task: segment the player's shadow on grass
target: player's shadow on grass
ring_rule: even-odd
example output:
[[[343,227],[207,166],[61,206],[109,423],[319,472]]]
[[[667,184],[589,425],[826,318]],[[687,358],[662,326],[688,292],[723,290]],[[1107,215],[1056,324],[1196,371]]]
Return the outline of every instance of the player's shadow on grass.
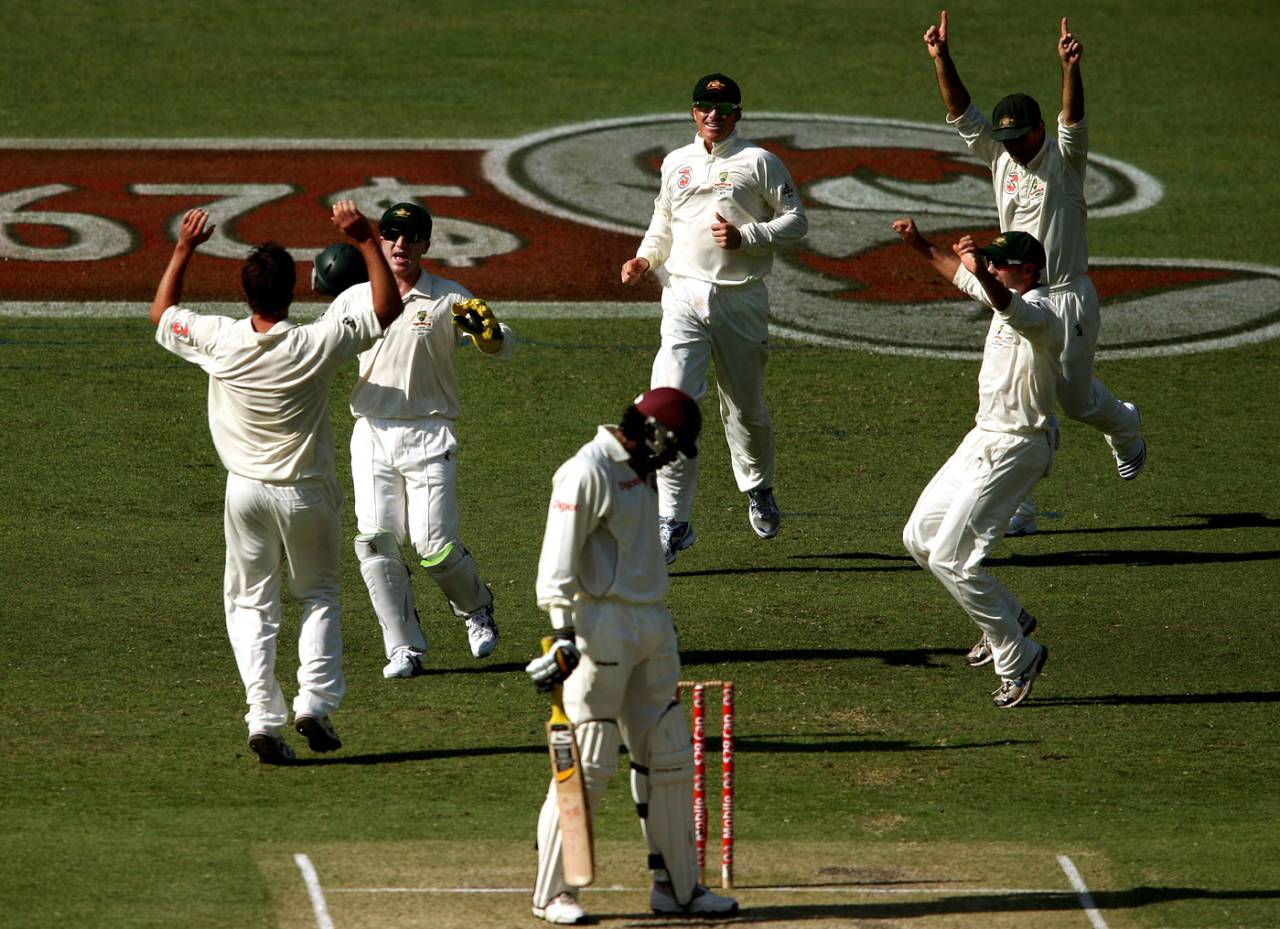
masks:
[[[749,906],[741,915],[730,919],[734,924],[752,923],[785,924],[807,920],[847,920],[854,924],[876,920],[894,921],[947,915],[1082,911],[1081,899],[1073,892],[1029,891],[1011,893],[953,894],[926,900],[918,900]],[[1280,890],[1267,889],[1218,891],[1191,887],[1143,887],[1125,890],[1092,892],[1093,906],[1102,912],[1143,907],[1162,903],[1189,900],[1234,901],[1280,899]],[[739,885],[737,889],[746,894],[756,892],[767,894],[770,888],[766,886]],[[821,893],[821,887],[838,885],[824,884],[813,887],[815,895]],[[601,922],[635,917],[602,917]],[[922,888],[921,895],[931,892]]]
[[[938,660],[965,654],[965,649],[951,648],[885,649],[881,650],[842,648],[777,648],[769,649],[681,650],[680,657],[682,666],[715,665],[734,662],[756,664],[773,661],[813,660],[820,661],[851,660],[873,660],[892,667],[942,668],[952,663]]]
[[[887,565],[770,565],[716,568],[702,570],[670,571],[670,577],[695,577],[773,574],[903,572],[919,570],[919,565],[907,554],[888,554],[873,552],[843,552],[835,553],[796,555],[790,557],[795,560],[879,561],[892,563]]]
[[[1003,557],[986,559],[985,564],[991,567],[1009,566],[1030,567],[1144,566],[1150,567],[1184,565],[1246,563],[1280,559],[1280,551],[1240,552],[1209,552],[1166,550],[1114,549],[1043,553],[1023,553],[1013,552]]]
[[[1239,529],[1280,528],[1280,518],[1273,518],[1259,512],[1240,512],[1234,513],[1206,514],[1202,513],[1172,514],[1179,519],[1195,519],[1201,522],[1193,524],[1087,527],[1073,528],[1045,528],[1045,521],[1040,521],[1037,536],[1076,534],[1152,532],[1173,532]]]
[[[736,739],[735,750],[740,753],[762,753],[903,752],[945,751],[1034,744],[1031,740],[1000,740],[988,742],[967,742],[951,744],[919,743],[902,740],[883,740],[859,738],[856,733],[797,735],[773,734]],[[531,755],[544,756],[547,750],[545,743],[515,746],[472,746],[453,748],[436,748],[363,754],[301,757],[290,762],[288,767],[331,766],[361,766],[431,761],[470,757],[482,757],[512,755]],[[719,737],[709,736],[706,741],[707,751],[714,754],[722,753],[722,742]]]
[[[1026,707],[1118,705],[1158,706],[1164,705],[1228,704],[1273,703],[1280,702],[1280,692],[1243,691],[1237,692],[1175,694],[1116,694],[1070,697],[1042,697],[1038,695],[1033,700],[1026,703]]]

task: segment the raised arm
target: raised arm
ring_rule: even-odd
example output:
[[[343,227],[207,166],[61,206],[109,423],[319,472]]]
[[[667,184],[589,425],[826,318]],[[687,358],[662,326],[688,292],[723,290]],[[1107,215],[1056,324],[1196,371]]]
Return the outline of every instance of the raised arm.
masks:
[[[931,263],[938,272],[948,283],[952,282],[956,272],[961,263],[957,256],[939,248],[922,236],[918,229],[914,220],[909,218],[894,220],[892,227],[902,238],[907,245]]]
[[[970,107],[971,97],[960,78],[950,54],[948,39],[948,15],[946,11],[941,11],[939,24],[929,26],[923,37],[927,49],[934,63],[939,92],[950,117],[955,120]]]
[[[1069,30],[1067,17],[1061,20],[1060,35],[1057,48],[1062,67],[1062,113],[1066,125],[1073,126],[1084,119],[1084,92],[1080,65],[1083,49],[1082,45]]]
[[[987,266],[987,262],[977,251],[977,247],[971,236],[965,235],[951,248],[963,266],[974,276],[985,292],[993,308],[998,311],[1004,311],[1009,307],[1013,293],[991,274]]]
[[[331,220],[345,235],[352,239],[365,261],[372,290],[373,310],[384,330],[402,314],[403,304],[398,287],[383,254],[371,225],[351,200],[341,200],[334,204]]]
[[[193,209],[185,213],[179,227],[179,236],[169,263],[158,286],[150,311],[150,321],[153,326],[158,325],[166,309],[180,302],[185,274],[189,262],[197,247],[211,236],[215,226],[207,225],[209,214],[202,209]]]

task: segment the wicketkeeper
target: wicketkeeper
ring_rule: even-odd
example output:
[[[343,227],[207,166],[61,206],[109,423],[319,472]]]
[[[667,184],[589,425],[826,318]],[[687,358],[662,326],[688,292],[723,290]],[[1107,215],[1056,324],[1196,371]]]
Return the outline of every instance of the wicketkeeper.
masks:
[[[555,473],[536,586],[538,605],[548,612],[557,638],[552,648],[525,669],[541,691],[563,683],[564,708],[576,731],[589,807],[595,809],[615,769],[620,742],[629,746],[633,794],[649,849],[653,883],[649,900],[653,912],[671,914],[727,914],[737,911],[736,900],[713,893],[699,883],[693,831],[692,794],[693,757],[690,730],[675,694],[681,671],[673,619],[663,601],[669,581],[658,535],[654,472],[681,456],[694,457],[701,420],[696,402],[675,388],[654,388],[643,394],[625,411],[621,425],[606,425]],[[553,924],[579,924],[587,918],[562,873],[559,811],[554,783],[542,808],[538,828],[538,871],[533,898],[533,914]]]

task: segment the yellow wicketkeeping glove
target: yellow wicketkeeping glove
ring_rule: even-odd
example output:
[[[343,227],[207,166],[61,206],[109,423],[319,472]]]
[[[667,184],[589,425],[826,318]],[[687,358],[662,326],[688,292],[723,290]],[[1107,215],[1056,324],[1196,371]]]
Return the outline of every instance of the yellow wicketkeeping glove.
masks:
[[[482,351],[493,354],[501,350],[503,342],[502,330],[492,311],[483,300],[474,297],[455,302],[452,307],[454,324],[472,336],[473,343]]]

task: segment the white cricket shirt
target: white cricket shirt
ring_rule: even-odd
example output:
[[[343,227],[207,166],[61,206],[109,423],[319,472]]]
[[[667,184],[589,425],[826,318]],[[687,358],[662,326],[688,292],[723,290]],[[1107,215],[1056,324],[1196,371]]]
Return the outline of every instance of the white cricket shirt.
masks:
[[[413,420],[436,416],[455,421],[460,413],[460,397],[453,354],[463,342],[464,332],[452,323],[452,304],[473,296],[467,289],[452,281],[437,277],[423,270],[412,289],[403,296],[404,312],[386,331],[382,339],[360,355],[358,377],[350,398],[351,413],[358,417]],[[371,287],[368,283],[349,288],[334,303],[335,310],[353,303],[371,302]],[[504,336],[502,350],[488,357],[509,360],[515,348],[515,336],[506,325],[500,324]]]
[[[986,431],[1033,435],[1047,431],[1053,414],[1063,337],[1061,324],[1049,301],[1048,290],[1038,287],[1021,296],[1013,292],[1010,304],[1002,311],[994,310],[983,288],[974,275],[961,265],[952,282],[970,296],[993,310],[978,378],[979,404],[975,423]]]
[[[156,340],[163,347],[209,373],[208,413],[212,440],[224,467],[230,472],[259,481],[277,483],[332,477],[335,472],[328,394],[335,372],[381,335],[382,330],[370,301],[350,305],[302,327],[285,318],[263,334],[254,330],[250,319],[198,314],[175,305],[166,309],[156,330]]]
[[[661,602],[668,589],[668,576],[658,532],[657,490],[630,467],[627,450],[607,426],[600,426],[595,437],[559,468],[555,475],[536,581],[536,603],[552,615],[553,625],[561,629],[568,621],[568,611],[576,597],[609,598],[636,604]]]
[[[1043,147],[1030,164],[1023,166],[1014,161],[1001,143],[991,138],[992,127],[976,106],[972,105],[957,119],[948,118],[968,147],[986,162],[991,172],[1001,231],[1023,231],[1035,236],[1046,252],[1046,278],[1051,286],[1071,283],[1088,274],[1088,252],[1086,231],[1087,207],[1084,189],[1088,150],[1088,123],[1083,119],[1074,126],[1067,126],[1059,113],[1057,140],[1047,134]]]
[[[650,224],[636,254],[648,260],[651,270],[664,266],[668,273],[721,285],[739,285],[763,279],[771,270],[774,250],[795,245],[806,235],[809,222],[789,172],[777,156],[740,138],[735,132],[707,151],[701,138],[668,154],[661,167],[661,185]],[[709,230],[717,212],[740,229],[743,247],[735,250],[718,248]]]

